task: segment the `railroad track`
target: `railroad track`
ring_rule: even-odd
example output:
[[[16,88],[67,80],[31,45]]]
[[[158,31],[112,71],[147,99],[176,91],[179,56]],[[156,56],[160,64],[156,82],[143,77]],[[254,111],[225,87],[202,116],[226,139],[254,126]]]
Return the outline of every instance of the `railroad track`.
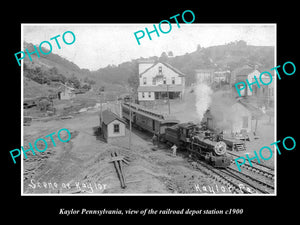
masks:
[[[232,193],[259,194],[274,194],[274,170],[271,168],[253,161],[251,167],[247,160],[245,164],[241,165],[242,171],[239,171],[233,159],[232,164],[226,169],[222,169],[216,168],[209,164],[197,158],[197,154],[193,154],[192,157],[193,161],[197,163],[196,168],[202,172],[216,181],[219,182],[228,187],[228,188]],[[234,156],[233,158],[241,157],[233,153],[227,151],[228,154]]]
[[[254,161],[250,162],[252,163],[252,166],[250,165],[248,161],[246,161],[245,164],[239,166],[243,169],[247,169],[243,171],[240,172],[242,173],[247,170],[252,172],[255,173],[259,174],[265,177],[274,181],[274,170],[266,165],[260,164]],[[231,168],[233,169],[237,169],[237,167],[234,160],[232,163]],[[242,157],[239,155],[237,155],[231,152],[229,152],[227,151],[228,154],[233,156],[236,157]],[[240,159],[239,158],[238,162],[242,162],[244,160]]]
[[[236,169],[238,168],[232,168],[232,165],[225,170],[229,173],[234,174],[234,175],[239,177],[257,187],[254,187],[264,193],[273,193],[274,191],[274,180],[272,179],[266,178],[257,174],[254,174],[248,171],[241,172]]]
[[[198,164],[197,168],[206,174],[213,179],[225,185],[230,189],[232,193],[240,193],[251,194],[255,193],[262,194],[267,194],[274,193],[274,180],[268,176],[267,180],[266,177],[259,175],[254,172],[249,171],[245,172],[241,172],[234,168],[233,165],[225,169],[219,169],[212,166],[200,160],[193,157],[193,160]]]
[[[245,185],[243,184],[241,187],[241,182],[234,177],[225,173],[222,172],[222,170],[220,170],[198,159],[193,157],[193,161],[197,162],[197,166],[196,168],[218,182],[219,182],[226,186],[233,193],[239,193],[237,194],[243,193],[250,194],[252,193],[251,189],[247,189]]]

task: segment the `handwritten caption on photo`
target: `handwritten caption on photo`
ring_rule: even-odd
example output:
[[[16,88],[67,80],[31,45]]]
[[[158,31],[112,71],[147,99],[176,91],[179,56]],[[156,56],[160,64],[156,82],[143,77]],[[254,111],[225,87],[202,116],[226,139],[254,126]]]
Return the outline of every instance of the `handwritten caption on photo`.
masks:
[[[97,192],[102,192],[107,189],[108,185],[104,183],[90,182],[86,182],[72,181],[64,183],[54,182],[37,181],[33,179],[31,179],[30,184],[27,185],[33,190],[36,190],[41,189],[51,191],[58,191],[62,192],[64,191],[68,191],[74,188],[78,191],[90,194]]]

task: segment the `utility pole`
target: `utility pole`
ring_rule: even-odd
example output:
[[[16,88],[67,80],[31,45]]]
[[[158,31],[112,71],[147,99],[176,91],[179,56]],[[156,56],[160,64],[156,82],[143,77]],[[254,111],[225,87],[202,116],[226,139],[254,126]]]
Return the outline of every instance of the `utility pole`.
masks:
[[[102,111],[103,113],[102,105],[103,101],[102,94],[104,91],[104,87],[101,87],[100,90],[99,94],[100,98],[100,112],[101,122],[100,126],[102,126],[103,115]]]
[[[167,83],[167,89],[168,103],[168,111],[170,115],[170,103],[169,92],[168,87],[169,89],[169,85]]]
[[[131,110],[132,99],[134,98],[135,94],[136,93],[134,89],[132,88],[130,91],[129,106],[129,150],[131,150],[131,141],[132,125],[132,108]]]
[[[129,150],[131,150],[132,134],[132,107],[131,109],[132,103],[132,99],[134,95],[134,90],[131,90],[130,94],[129,105],[129,118],[130,116],[129,123]]]
[[[130,121],[129,124],[129,150],[131,150],[131,139],[132,125],[132,113],[131,106],[132,96],[130,96],[130,101],[129,105],[130,103],[129,112]]]
[[[100,110],[101,122],[102,124],[102,104],[101,93],[101,91],[99,95],[100,99]]]

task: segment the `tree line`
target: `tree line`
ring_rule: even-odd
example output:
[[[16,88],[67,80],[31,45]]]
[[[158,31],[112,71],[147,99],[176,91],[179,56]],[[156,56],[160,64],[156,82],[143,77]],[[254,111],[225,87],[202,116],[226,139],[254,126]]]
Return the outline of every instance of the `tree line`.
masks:
[[[95,84],[95,81],[87,77],[83,79],[83,83],[81,83],[79,79],[74,75],[76,74],[72,74],[72,76],[68,78],[64,75],[60,73],[56,67],[53,67],[49,69],[42,69],[41,67],[37,67],[31,68],[25,64],[24,65],[24,76],[29,78],[34,81],[40,84],[45,84],[50,85],[52,81],[53,82],[60,82],[64,84],[69,85],[77,89],[85,89],[89,90],[91,87],[91,85]]]

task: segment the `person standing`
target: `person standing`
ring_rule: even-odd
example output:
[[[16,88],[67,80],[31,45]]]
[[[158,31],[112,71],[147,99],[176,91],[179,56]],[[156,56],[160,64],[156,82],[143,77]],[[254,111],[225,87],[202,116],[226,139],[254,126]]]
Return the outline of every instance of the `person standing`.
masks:
[[[154,146],[157,145],[158,145],[158,138],[156,134],[154,134],[152,138],[152,142]]]
[[[174,156],[176,156],[177,146],[175,144],[171,147],[173,155]]]

